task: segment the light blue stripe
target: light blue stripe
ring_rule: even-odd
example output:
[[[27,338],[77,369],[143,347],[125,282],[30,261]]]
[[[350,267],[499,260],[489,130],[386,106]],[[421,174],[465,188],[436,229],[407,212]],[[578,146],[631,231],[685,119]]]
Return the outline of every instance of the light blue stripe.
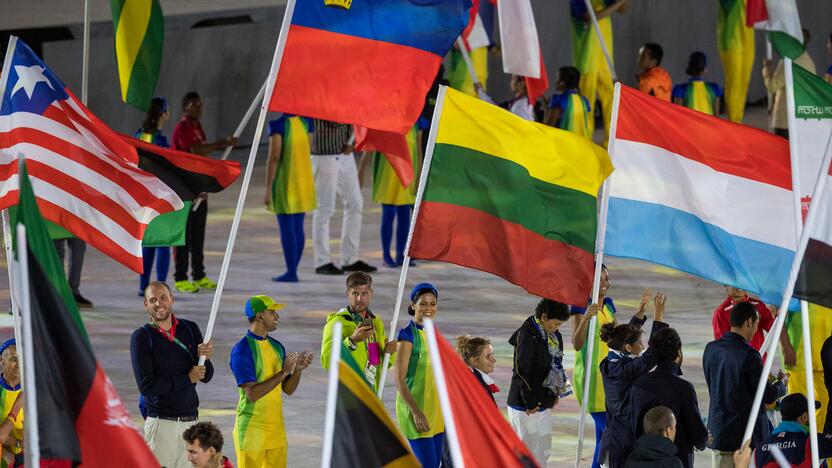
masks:
[[[640,259],[663,265],[711,280],[721,284],[729,284],[757,294],[764,302],[779,305],[794,255],[793,251],[757,241],[735,236],[686,212],[656,204],[616,198],[610,198],[606,236],[605,253],[614,256]],[[752,220],[752,222],[772,222],[772,220]]]

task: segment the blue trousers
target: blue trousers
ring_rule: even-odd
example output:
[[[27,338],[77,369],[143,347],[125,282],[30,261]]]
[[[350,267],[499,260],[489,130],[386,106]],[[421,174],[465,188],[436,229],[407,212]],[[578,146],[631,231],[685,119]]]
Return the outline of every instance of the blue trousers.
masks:
[[[149,284],[152,267],[155,259],[156,265],[156,277],[158,281],[166,282],[169,270],[171,255],[171,248],[166,246],[164,247],[143,247],[143,272],[140,276],[140,280],[139,291],[143,293]]]
[[[280,214],[276,215],[287,270],[283,276],[292,279],[297,279],[297,269],[301,259],[305,244],[304,221],[305,213],[298,213],[294,214]]]
[[[600,468],[600,463],[599,459],[600,453],[601,439],[606,423],[606,412],[592,412],[591,415],[593,419],[595,427],[596,437],[595,449],[592,464],[592,468]]]
[[[411,211],[414,205],[396,205],[382,204],[382,217],[380,229],[383,257],[385,264],[390,265],[396,264],[402,265],[404,257],[404,250],[406,245],[410,223]],[[396,221],[396,256],[394,260],[390,253],[394,221]]]
[[[438,468],[442,459],[445,434],[441,433],[430,438],[408,439],[415,456],[424,468]]]

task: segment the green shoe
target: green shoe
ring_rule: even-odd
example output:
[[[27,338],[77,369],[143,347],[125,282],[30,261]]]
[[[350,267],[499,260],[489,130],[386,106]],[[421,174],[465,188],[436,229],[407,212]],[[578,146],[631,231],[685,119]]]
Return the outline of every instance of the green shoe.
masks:
[[[204,277],[199,280],[193,282],[198,288],[211,289],[216,289],[218,284],[207,277]]]
[[[175,282],[175,287],[177,291],[181,292],[190,293],[194,293],[198,292],[200,288],[198,284],[195,282],[184,280]]]

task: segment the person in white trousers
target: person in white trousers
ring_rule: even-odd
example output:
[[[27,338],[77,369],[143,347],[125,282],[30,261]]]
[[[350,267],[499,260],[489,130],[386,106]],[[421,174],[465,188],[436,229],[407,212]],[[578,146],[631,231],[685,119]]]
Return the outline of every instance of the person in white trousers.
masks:
[[[313,173],[318,207],[313,212],[313,229],[314,263],[316,273],[326,275],[341,275],[345,271],[373,272],[378,269],[358,259],[363,207],[363,199],[359,185],[357,168],[353,151],[354,136],[351,125],[316,119],[312,145],[312,155]],[[330,222],[336,207],[336,195],[343,200],[343,218],[340,250],[341,268],[336,267],[332,261],[330,243]]]

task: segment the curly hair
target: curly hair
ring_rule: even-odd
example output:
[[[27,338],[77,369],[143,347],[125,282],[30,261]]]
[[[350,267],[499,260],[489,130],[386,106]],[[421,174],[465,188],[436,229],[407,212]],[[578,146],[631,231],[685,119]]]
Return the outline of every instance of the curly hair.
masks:
[[[199,422],[189,427],[183,434],[183,438],[185,442],[190,444],[198,440],[201,449],[206,450],[213,447],[217,452],[221,452],[224,442],[222,434],[219,428],[214,424],[210,422]]]
[[[678,332],[672,328],[667,328],[659,331],[651,337],[649,345],[652,352],[656,360],[660,363],[670,361],[674,361],[678,358],[682,348],[682,343]]]
[[[569,310],[568,306],[562,303],[548,299],[541,299],[537,305],[534,314],[537,319],[541,320],[544,314],[547,320],[556,319],[562,322],[569,320]]]

